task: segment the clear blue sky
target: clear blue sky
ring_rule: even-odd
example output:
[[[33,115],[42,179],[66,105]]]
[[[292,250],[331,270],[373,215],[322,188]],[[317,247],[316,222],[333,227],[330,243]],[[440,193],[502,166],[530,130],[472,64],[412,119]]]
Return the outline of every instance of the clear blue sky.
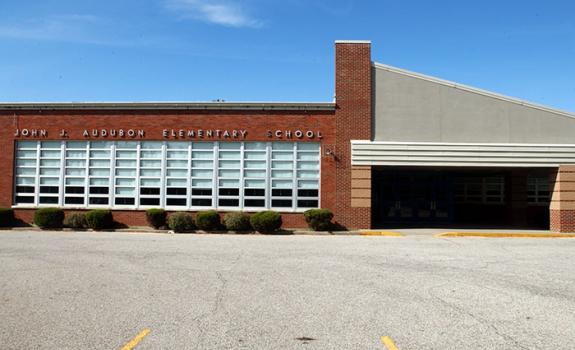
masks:
[[[571,0],[392,0],[354,1],[332,0],[111,0],[89,1],[67,0],[1,0],[0,5],[0,101],[206,101],[217,99],[232,101],[332,101],[334,89],[333,41],[337,39],[368,39],[373,41],[373,57],[375,61],[575,112],[575,1]]]

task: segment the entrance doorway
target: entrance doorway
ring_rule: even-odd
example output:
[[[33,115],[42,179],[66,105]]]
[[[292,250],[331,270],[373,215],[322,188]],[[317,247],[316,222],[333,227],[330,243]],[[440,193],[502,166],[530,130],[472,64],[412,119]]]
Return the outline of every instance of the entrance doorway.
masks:
[[[508,168],[400,168],[374,167],[372,174],[372,218],[374,227],[387,227],[391,225],[424,227],[451,226],[481,228],[532,228],[547,229],[549,225],[549,207],[550,187],[549,178],[553,171],[545,168],[524,169]]]
[[[374,218],[376,222],[383,223],[447,223],[453,220],[453,184],[452,177],[443,172],[413,172],[391,171],[379,173],[373,184],[375,207]]]

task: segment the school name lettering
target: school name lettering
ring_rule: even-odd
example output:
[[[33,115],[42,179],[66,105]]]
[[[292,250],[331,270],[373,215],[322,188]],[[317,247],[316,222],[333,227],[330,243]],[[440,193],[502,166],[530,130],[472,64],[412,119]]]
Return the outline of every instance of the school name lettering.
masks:
[[[242,129],[163,129],[160,136],[167,139],[246,139],[248,135],[248,130]],[[70,132],[65,129],[60,129],[57,135],[61,138],[69,138],[71,134],[76,135],[80,134],[83,138],[92,139],[110,138],[113,139],[136,139],[155,138],[151,136],[143,129],[117,129],[95,128],[93,129],[86,129]],[[308,130],[279,130],[268,130],[264,133],[267,138],[280,139],[323,139],[322,131]],[[49,134],[48,129],[19,128],[14,131],[14,137],[19,138],[47,138]]]
[[[240,138],[245,139],[247,135],[247,130],[230,130],[214,129],[216,130],[208,129],[164,129],[162,132],[162,136],[165,138],[183,139],[184,138],[221,138],[230,139],[228,138],[236,139]]]
[[[102,137],[101,138],[111,137],[112,138],[144,138],[146,134],[144,130],[138,129],[92,129],[90,130],[84,130],[82,134],[86,139],[91,137],[96,138]]]

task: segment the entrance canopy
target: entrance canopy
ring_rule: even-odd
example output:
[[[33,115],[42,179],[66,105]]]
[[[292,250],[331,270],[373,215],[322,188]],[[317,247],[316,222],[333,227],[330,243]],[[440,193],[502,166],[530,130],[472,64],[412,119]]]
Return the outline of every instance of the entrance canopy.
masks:
[[[482,143],[452,143],[418,142],[391,142],[356,140],[352,140],[352,166],[430,166],[485,167],[550,167],[557,168],[561,164],[575,164],[575,144],[504,144]]]

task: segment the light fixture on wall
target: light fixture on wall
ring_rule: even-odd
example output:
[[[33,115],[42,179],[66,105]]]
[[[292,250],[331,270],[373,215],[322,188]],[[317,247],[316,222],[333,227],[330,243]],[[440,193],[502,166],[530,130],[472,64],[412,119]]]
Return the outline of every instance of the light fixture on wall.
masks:
[[[338,159],[332,146],[324,146],[324,154],[325,156],[330,157],[336,161],[338,160]]]

